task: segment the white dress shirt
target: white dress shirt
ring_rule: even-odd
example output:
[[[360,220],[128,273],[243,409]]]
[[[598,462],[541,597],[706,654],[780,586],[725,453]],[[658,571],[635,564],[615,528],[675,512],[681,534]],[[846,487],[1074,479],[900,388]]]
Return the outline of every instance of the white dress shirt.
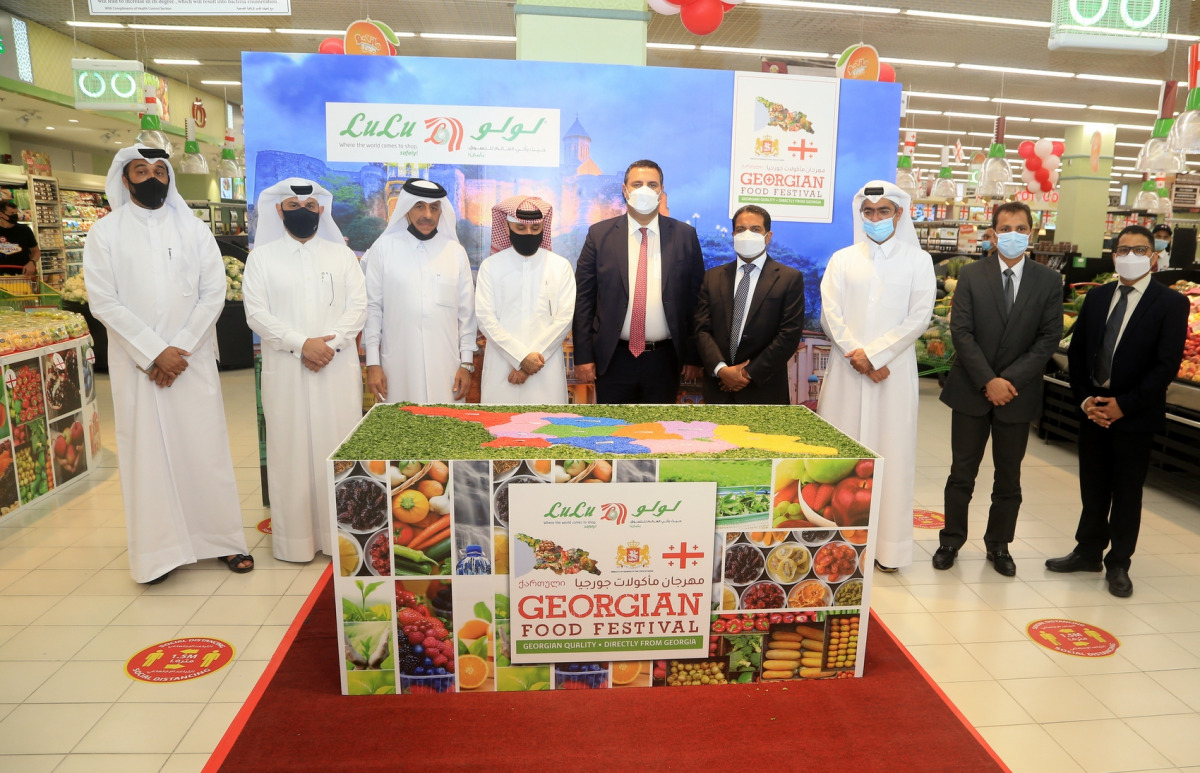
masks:
[[[628,251],[629,281],[629,298],[620,338],[629,341],[633,306],[635,296],[641,243],[641,227],[647,228],[647,272],[645,338],[646,342],[657,342],[671,338],[662,298],[662,275],[660,229],[658,215],[644,227],[628,215],[629,237]]]
[[[765,263],[768,256],[765,250],[760,256],[748,262],[755,266],[756,270],[751,272],[747,280],[744,270],[747,262],[739,257],[735,275],[734,292],[733,299],[737,298],[737,290],[743,280],[748,281],[747,300],[738,328],[739,334],[744,332],[745,323],[748,318],[759,278],[762,274]],[[719,374],[720,370],[728,364],[722,361],[713,369],[714,376]]]
[[[1148,273],[1132,285],[1132,291],[1127,294],[1125,314],[1118,332],[1117,340],[1114,346],[1114,356],[1127,324],[1147,287],[1152,280],[1152,274]],[[1105,318],[1105,326],[1121,297],[1120,283],[1114,291]],[[1111,384],[1111,374],[1109,379],[1099,386],[1106,388]],[[1092,398],[1088,397],[1080,404],[1086,409],[1086,402]]]
[[[1019,294],[1019,290],[1023,274],[1024,268],[1028,259],[1027,257],[1022,257],[1022,259],[1012,266],[1013,274],[1014,303]],[[1005,278],[1004,271],[1010,267],[1005,263],[1002,256],[998,256],[1000,266],[1001,286],[1003,292]]]

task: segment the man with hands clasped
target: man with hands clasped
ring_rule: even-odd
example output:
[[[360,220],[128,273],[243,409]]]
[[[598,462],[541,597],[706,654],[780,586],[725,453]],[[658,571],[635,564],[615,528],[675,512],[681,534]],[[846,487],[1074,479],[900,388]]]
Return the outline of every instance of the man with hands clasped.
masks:
[[[1015,576],[1015,564],[1007,546],[1012,542],[1021,501],[1020,468],[1026,450],[1030,422],[1041,413],[1044,368],[1062,337],[1062,279],[1058,272],[1025,257],[1034,222],[1029,207],[1017,201],[997,205],[992,217],[998,252],[961,269],[950,315],[950,328],[956,356],[940,398],[953,409],[951,424],[952,467],[945,488],[945,522],[932,563],[935,569],[950,569],[967,538],[968,512],[978,470],[990,436],[995,472],[989,517],[984,537],[986,557],[1003,576]]]
[[[1164,428],[1166,391],[1179,369],[1186,339],[1189,304],[1184,296],[1151,279],[1155,261],[1161,259],[1149,230],[1137,225],[1127,227],[1119,234],[1113,264],[1121,280],[1089,290],[1074,327],[1068,355],[1071,387],[1082,411],[1078,442],[1082,510],[1075,538],[1078,545],[1066,556],[1046,560],[1046,568],[1053,572],[1106,571],[1106,584],[1111,595],[1128,598],[1134,590],[1128,572],[1140,529],[1142,491],[1149,463],[1154,434]]]

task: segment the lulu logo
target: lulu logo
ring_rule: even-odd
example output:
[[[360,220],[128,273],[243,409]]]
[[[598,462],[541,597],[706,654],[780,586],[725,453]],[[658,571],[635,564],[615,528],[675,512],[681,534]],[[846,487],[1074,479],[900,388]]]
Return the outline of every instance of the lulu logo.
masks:
[[[640,505],[631,512],[628,506],[622,503],[607,503],[601,505],[602,514],[601,520],[613,521],[617,525],[623,525],[629,517],[638,518],[644,515],[656,518],[675,511],[679,508],[682,502],[678,500],[672,505],[666,505],[660,500],[651,505]]]
[[[460,149],[464,133],[462,124],[458,119],[447,117],[436,117],[425,120],[425,126],[431,132],[424,142],[447,146],[447,150],[452,152]]]

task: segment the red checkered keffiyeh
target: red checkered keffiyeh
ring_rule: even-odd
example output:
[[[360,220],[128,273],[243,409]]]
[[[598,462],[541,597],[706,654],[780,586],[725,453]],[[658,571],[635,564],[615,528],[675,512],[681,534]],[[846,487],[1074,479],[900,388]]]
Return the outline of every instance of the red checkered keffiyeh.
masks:
[[[502,200],[492,208],[492,224],[491,255],[511,247],[508,222],[542,222],[543,226],[541,248],[551,252],[551,229],[553,209],[549,203],[537,197],[517,195]]]

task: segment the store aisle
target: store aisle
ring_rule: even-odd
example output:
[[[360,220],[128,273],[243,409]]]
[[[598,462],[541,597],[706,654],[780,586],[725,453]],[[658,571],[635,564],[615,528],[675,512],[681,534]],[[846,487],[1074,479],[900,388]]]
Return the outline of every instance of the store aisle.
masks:
[[[247,534],[258,568],[248,575],[235,575],[213,561],[176,571],[168,581],[154,588],[134,584],[128,575],[107,378],[97,379],[108,452],[104,468],[0,528],[0,771],[30,771],[198,772],[244,700],[327,562],[295,565],[273,561],[267,539],[253,527],[270,513],[261,507],[252,370],[222,375],[231,440]],[[977,539],[964,548],[954,569],[938,573],[928,564],[938,533],[917,529],[919,562],[894,576],[877,575],[873,607],[1014,771],[1200,770],[1200,563],[1200,497],[1173,492],[1156,479],[1148,489],[1142,537],[1131,573],[1136,593],[1124,601],[1106,594],[1100,575],[1053,575],[1041,563],[1070,549],[1079,506],[1074,449],[1031,439],[1024,477],[1026,499],[1013,548],[1018,576],[1007,579],[991,571]],[[238,652],[234,664],[207,677],[171,686],[133,682],[123,672],[123,663],[144,646],[184,635],[208,635],[231,642]],[[937,401],[936,382],[923,381],[916,504],[940,511],[948,457],[949,411]],[[1023,633],[1027,622],[1059,616],[1099,625],[1121,638],[1120,650],[1109,658],[1089,659],[1060,655],[1034,645]],[[989,483],[981,480],[982,501],[973,507],[972,532],[981,533]]]

